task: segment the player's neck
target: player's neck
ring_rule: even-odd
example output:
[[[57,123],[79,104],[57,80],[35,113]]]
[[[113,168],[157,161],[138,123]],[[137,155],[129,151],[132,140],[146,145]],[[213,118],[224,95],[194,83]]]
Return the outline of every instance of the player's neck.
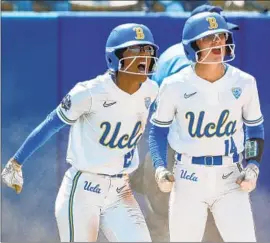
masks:
[[[194,68],[195,71],[198,76],[201,77],[201,78],[213,83],[223,77],[225,73],[225,67],[223,63],[213,64],[203,64],[197,63]]]
[[[127,93],[132,94],[136,92],[140,88],[141,84],[145,81],[143,76],[139,75],[130,74],[121,72],[118,72],[118,74],[116,78],[116,85],[122,90]]]

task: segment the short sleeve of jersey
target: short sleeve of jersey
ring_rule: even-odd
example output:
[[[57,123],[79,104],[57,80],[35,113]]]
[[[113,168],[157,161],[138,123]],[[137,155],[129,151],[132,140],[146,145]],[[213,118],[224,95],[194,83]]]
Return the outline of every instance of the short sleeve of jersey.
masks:
[[[260,125],[263,121],[263,116],[261,112],[260,105],[259,97],[257,87],[256,81],[254,78],[253,81],[249,88],[248,93],[249,91],[249,95],[243,107],[243,120],[246,125],[251,126],[255,126]]]
[[[155,125],[161,127],[169,127],[171,124],[174,118],[175,114],[175,99],[173,98],[174,94],[173,90],[173,86],[164,81],[161,86],[156,100],[156,105],[155,110],[151,117],[150,122]]]
[[[59,105],[56,110],[59,117],[63,122],[70,125],[74,124],[79,117],[85,113],[89,113],[91,108],[91,95],[89,91],[86,86],[82,83],[77,83],[74,87],[63,99]]]

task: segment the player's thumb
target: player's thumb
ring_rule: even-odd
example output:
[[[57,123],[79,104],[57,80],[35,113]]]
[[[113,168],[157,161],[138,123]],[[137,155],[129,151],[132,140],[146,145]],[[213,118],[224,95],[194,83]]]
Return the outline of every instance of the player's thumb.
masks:
[[[237,178],[236,182],[239,186],[242,182],[243,180],[244,182],[245,177],[245,173],[241,173],[241,175]]]
[[[22,186],[17,185],[13,185],[13,189],[15,190],[17,194],[20,194],[22,190]]]
[[[175,182],[175,180],[174,175],[170,173],[171,174],[167,174],[166,177],[166,179],[171,182]]]

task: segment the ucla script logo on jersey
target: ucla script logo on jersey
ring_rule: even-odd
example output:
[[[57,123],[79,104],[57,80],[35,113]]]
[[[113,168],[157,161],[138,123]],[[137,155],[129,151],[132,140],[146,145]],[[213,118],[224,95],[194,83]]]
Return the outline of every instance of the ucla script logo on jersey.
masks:
[[[130,135],[129,134],[119,135],[121,126],[121,122],[117,122],[116,126],[115,127],[109,122],[105,122],[101,123],[100,128],[104,130],[102,135],[99,141],[101,145],[111,148],[117,148],[122,149],[127,147],[128,148],[133,148],[136,146],[142,135],[142,122],[138,121],[135,125]]]
[[[180,178],[196,182],[198,181],[198,178],[195,173],[189,174],[187,170],[181,170],[180,173]]]
[[[229,116],[230,114],[229,110],[226,110],[222,111],[219,118],[217,122],[211,122],[207,123],[204,127],[202,126],[204,123],[205,111],[200,112],[198,117],[192,112],[187,112],[185,116],[189,123],[188,127],[188,131],[191,137],[196,137],[200,138],[204,136],[207,137],[211,137],[215,136],[220,137],[225,136],[229,136],[233,135],[236,131],[236,120],[232,121],[228,121]]]
[[[85,181],[84,184],[85,184],[84,186],[84,190],[100,194],[101,193],[100,184],[92,185],[92,182]]]

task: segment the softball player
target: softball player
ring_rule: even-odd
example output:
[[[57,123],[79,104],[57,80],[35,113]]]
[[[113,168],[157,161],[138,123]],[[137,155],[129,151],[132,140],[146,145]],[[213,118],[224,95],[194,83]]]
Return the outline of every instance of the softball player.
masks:
[[[153,184],[153,180],[155,180],[153,172],[154,168],[151,166],[152,160],[151,162],[150,151],[143,163],[145,168],[144,173],[145,180],[144,183],[146,189],[145,193],[150,204],[153,209],[154,213],[147,217],[151,222],[155,223],[155,231],[162,232],[166,228],[163,221],[157,225],[156,215],[160,215],[163,219],[167,219],[168,215],[168,210],[169,194],[161,192],[158,188],[157,184]],[[162,53],[159,57],[157,65],[158,68],[152,78],[154,80],[160,85],[166,77],[170,76],[178,72],[187,66],[191,65],[191,61],[187,59],[182,42],[171,46]],[[211,212],[208,216],[203,241],[213,241],[217,242],[222,240],[214,222]],[[223,10],[221,7],[208,4],[203,4],[194,9],[191,13],[191,16],[203,12],[214,12],[218,13],[222,16],[227,20],[223,14]],[[170,146],[168,146],[167,168],[170,169],[172,168],[174,163],[173,156],[173,152]],[[228,27],[230,30],[235,31],[240,29],[238,25],[230,22],[227,22]],[[155,240],[153,236],[151,240]],[[151,223],[147,225],[150,227]],[[149,166],[146,165],[150,162]],[[144,135],[148,136],[148,133]],[[167,220],[165,225],[167,226]]]
[[[253,217],[248,193],[255,189],[262,155],[264,142],[263,117],[261,113],[256,81],[254,77],[228,64],[235,56],[234,52],[235,46],[233,36],[224,18],[217,13],[204,12],[190,17],[186,22],[183,30],[182,41],[187,58],[194,63],[165,79],[161,86],[157,100],[157,108],[151,119],[153,125],[150,131],[149,139],[151,155],[156,169],[155,175],[159,188],[164,192],[171,192],[169,206],[169,218],[170,240],[179,242],[188,241],[198,242],[202,240],[207,216],[207,209],[211,210],[218,229],[224,241],[247,242],[252,242],[256,241]],[[166,156],[167,140],[175,152],[175,162],[172,174],[167,168]],[[246,167],[242,168],[243,152],[248,163]],[[246,128],[246,138],[244,138],[244,124]]]
[[[2,173],[3,182],[15,189],[17,193],[21,192],[23,184],[22,165],[27,158],[50,137],[66,125],[70,125],[69,141],[67,152],[67,162],[72,165],[66,172],[59,190],[55,205],[55,213],[61,241],[65,242],[82,241],[80,242],[96,241],[100,227],[109,241],[151,241],[150,235],[142,213],[130,189],[128,174],[137,169],[139,163],[137,145],[143,133],[151,104],[155,99],[158,92],[158,85],[146,76],[153,74],[158,46],[155,44],[151,31],[144,25],[131,23],[118,26],[110,33],[106,45],[106,59],[109,71],[89,81],[80,82],[68,93],[59,105],[29,136],[20,148],[7,164]]]

